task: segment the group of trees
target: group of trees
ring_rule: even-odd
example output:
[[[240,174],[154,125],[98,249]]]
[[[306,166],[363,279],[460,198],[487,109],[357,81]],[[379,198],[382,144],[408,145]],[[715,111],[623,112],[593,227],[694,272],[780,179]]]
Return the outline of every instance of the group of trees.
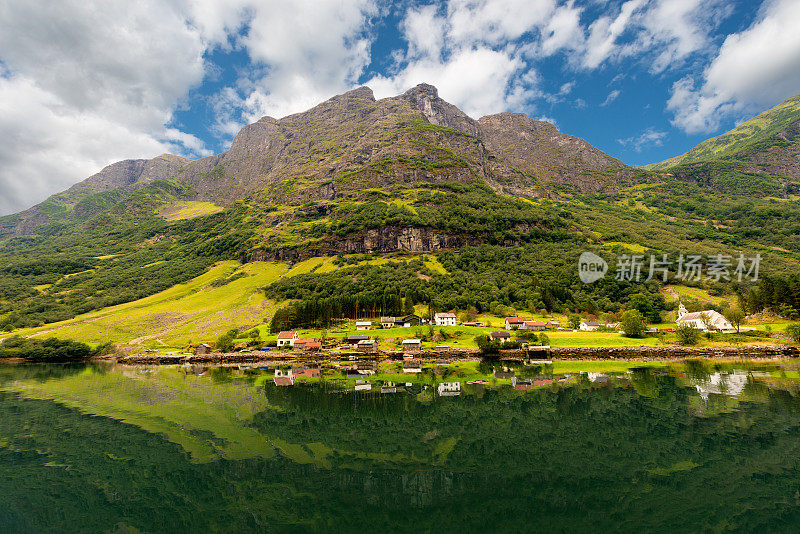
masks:
[[[756,313],[765,309],[769,309],[785,317],[795,319],[800,317],[800,274],[791,274],[786,277],[771,277],[767,276],[761,277],[755,287],[751,287],[748,291],[740,290],[741,299],[749,312]]]
[[[28,360],[39,361],[47,360],[52,361],[70,361],[86,359],[106,348],[102,347],[95,350],[83,343],[70,340],[63,340],[55,338],[40,339],[17,336],[13,336],[0,343],[0,359],[7,358],[19,358]]]
[[[293,328],[312,327],[327,328],[341,319],[349,319],[369,318],[379,316],[393,316],[413,313],[414,300],[411,295],[402,298],[398,292],[387,290],[382,293],[375,291],[365,291],[347,295],[301,300],[276,311],[270,323],[270,333],[275,333]]]

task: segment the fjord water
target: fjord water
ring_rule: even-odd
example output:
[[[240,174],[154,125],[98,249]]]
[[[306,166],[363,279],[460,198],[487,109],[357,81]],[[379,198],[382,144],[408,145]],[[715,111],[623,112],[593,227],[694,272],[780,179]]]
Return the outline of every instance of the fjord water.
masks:
[[[436,387],[417,385],[382,394],[378,385],[366,392],[348,391],[343,381],[276,387],[269,372],[170,367],[144,368],[89,365],[0,366],[0,529],[4,532],[391,531],[648,532],[793,531],[800,523],[800,387],[784,373],[716,373],[697,365],[669,372],[644,369],[590,381],[586,376],[522,392],[507,386],[463,384],[459,395],[439,396]]]

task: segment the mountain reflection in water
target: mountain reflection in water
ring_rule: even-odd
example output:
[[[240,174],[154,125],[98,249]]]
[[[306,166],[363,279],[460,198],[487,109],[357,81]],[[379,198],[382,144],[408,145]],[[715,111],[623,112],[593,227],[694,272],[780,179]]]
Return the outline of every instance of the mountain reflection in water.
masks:
[[[0,367],[0,524],[3,532],[194,531],[340,531],[371,530],[580,532],[619,531],[693,532],[702,531],[791,531],[800,526],[800,391],[796,370],[773,368],[714,369],[696,361],[670,370],[636,369],[618,373],[550,375],[546,369],[495,363],[482,364],[482,377],[466,379],[426,370],[410,382],[362,377],[276,385],[272,370],[260,369],[49,365]]]

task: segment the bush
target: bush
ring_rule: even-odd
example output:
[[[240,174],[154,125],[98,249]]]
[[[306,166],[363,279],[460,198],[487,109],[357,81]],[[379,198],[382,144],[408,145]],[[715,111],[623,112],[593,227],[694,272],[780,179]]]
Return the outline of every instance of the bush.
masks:
[[[684,345],[695,345],[699,341],[700,335],[700,331],[692,326],[684,324],[677,327],[676,332],[677,337],[679,342]]]
[[[86,344],[70,340],[63,340],[55,338],[49,338],[44,340],[25,338],[18,336],[14,336],[5,340],[0,346],[0,358],[20,358],[30,360],[70,361],[87,359],[98,352],[93,350]],[[104,345],[102,349],[108,348]]]
[[[625,336],[638,338],[643,336],[646,326],[645,320],[641,312],[635,309],[631,309],[623,313],[621,320],[621,326]]]
[[[786,332],[790,337],[794,341],[800,343],[800,323],[794,323],[786,327]]]

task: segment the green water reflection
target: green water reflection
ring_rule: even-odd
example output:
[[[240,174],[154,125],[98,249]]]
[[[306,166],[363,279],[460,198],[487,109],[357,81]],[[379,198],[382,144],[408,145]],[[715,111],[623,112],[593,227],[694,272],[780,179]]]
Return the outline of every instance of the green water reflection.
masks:
[[[505,383],[473,384],[436,381],[408,385],[365,379],[357,392],[353,381],[331,380],[280,387],[269,370],[122,367],[87,365],[0,366],[0,528],[3,532],[366,531],[478,531],[545,532],[654,531],[659,532],[796,531],[800,521],[800,387],[796,371],[783,372],[776,366],[724,372],[697,363],[670,370],[639,369],[615,375],[543,376],[542,370],[484,366],[485,373],[514,373],[517,389]]]

